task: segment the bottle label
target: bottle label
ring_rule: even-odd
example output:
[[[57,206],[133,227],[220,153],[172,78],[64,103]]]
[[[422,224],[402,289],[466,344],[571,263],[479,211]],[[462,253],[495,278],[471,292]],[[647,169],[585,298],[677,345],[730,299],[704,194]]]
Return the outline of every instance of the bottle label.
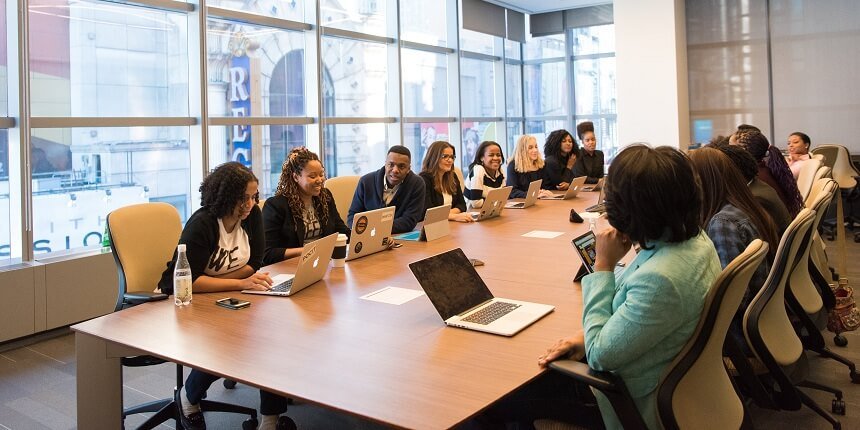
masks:
[[[183,302],[187,302],[191,298],[192,290],[192,279],[189,277],[178,277],[174,279],[174,293],[176,299]]]

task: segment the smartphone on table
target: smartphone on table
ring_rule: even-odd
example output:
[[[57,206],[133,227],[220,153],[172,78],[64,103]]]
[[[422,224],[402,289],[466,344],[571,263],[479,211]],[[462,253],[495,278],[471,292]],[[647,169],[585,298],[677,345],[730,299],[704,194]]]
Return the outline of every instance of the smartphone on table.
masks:
[[[237,299],[228,297],[216,300],[216,304],[223,307],[230,309],[240,309],[244,308],[249,307],[251,303],[247,301]]]

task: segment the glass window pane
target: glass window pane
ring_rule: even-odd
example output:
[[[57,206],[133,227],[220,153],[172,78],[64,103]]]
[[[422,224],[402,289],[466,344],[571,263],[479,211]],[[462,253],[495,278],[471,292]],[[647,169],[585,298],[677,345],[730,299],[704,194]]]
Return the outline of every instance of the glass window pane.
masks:
[[[461,28],[460,31],[460,49],[462,50],[486,54],[490,55],[494,55],[495,41],[495,36]]]
[[[615,35],[614,24],[577,28],[572,30],[572,51],[573,55],[581,55],[605,53],[611,53],[615,51]]]
[[[604,162],[608,165],[612,159],[620,151],[620,146],[617,142],[617,118],[613,115],[608,117],[594,118],[577,118],[576,123],[578,124],[584,121],[592,121],[595,129],[595,136],[597,140],[597,149],[604,151]]]
[[[447,22],[446,1],[432,0],[400,0],[400,14],[401,38],[404,40],[438,46],[447,46]]]
[[[522,70],[520,64],[506,64],[506,113],[508,117],[523,117],[523,111],[522,76]]]
[[[239,11],[301,22],[305,21],[305,7],[314,8],[314,2],[308,2],[307,6],[304,0],[275,1],[257,2],[249,2],[245,0],[207,0],[207,6],[215,6],[227,9],[231,9]]]
[[[32,136],[33,188],[34,252],[38,255],[101,246],[105,216],[114,209],[131,204],[154,201],[167,201],[177,208],[183,221],[190,215],[189,150],[189,129],[185,127],[119,127],[109,128],[35,129]]]
[[[526,130],[525,134],[527,134],[535,136],[542,150],[546,137],[551,132],[560,129],[567,129],[567,122],[563,120],[559,120],[539,121],[531,120],[526,122]]]
[[[576,115],[603,114],[616,113],[616,87],[615,82],[616,60],[614,56],[598,59],[574,60]]]
[[[0,66],[0,116],[8,116],[8,87],[7,89],[8,84],[7,80],[8,78],[6,54],[7,38],[7,31],[6,0],[0,0],[0,48],[0,55],[2,55],[3,59]],[[0,251],[0,255],[2,255],[2,251]]]
[[[519,138],[523,133],[523,123],[518,121],[519,122],[507,122],[507,146],[505,152],[506,160],[509,160],[508,156],[512,153],[516,145],[516,143]]]
[[[565,57],[565,38],[564,34],[552,35],[532,38],[528,36],[524,49],[525,60],[535,60]]]
[[[407,123],[403,125],[404,141],[403,145],[410,149],[412,156],[412,170],[417,173],[421,171],[421,165],[427,148],[435,141],[449,141],[449,123]]]
[[[401,49],[401,56],[403,87],[403,116],[435,116],[442,117],[448,115],[447,55],[423,51],[407,49]]]
[[[33,116],[86,117],[115,116],[143,117],[148,116],[189,116],[188,87],[187,16],[183,14],[101,2],[33,0],[30,4],[30,51],[31,107]]]
[[[8,130],[4,129],[0,129],[0,267],[12,263],[11,246],[10,207],[10,192],[8,154]],[[16,256],[20,258],[20,255]]]
[[[456,152],[460,163],[461,168],[464,172],[468,170],[468,165],[473,161],[478,147],[482,141],[497,141],[500,136],[497,132],[497,127],[501,127],[503,123],[487,122],[464,122],[461,124],[462,134],[462,148]]]
[[[389,145],[387,131],[387,124],[327,124],[323,123],[323,136],[325,147],[325,157],[324,164],[327,177],[350,175],[362,175],[379,169],[383,166]]]
[[[229,161],[239,161],[251,168],[260,181],[259,190],[261,197],[269,197],[273,194],[277,186],[283,162],[290,150],[296,147],[307,146],[307,139],[308,127],[304,125],[263,125],[259,126],[241,126],[209,127],[209,165],[210,169]]]
[[[467,117],[496,116],[494,84],[495,85],[494,62],[466,58],[462,58],[460,63],[461,71],[461,81],[460,79],[461,90],[462,116]]]
[[[530,64],[524,66],[525,96],[526,116],[541,116],[562,115],[566,114],[568,87],[566,76],[565,62],[551,62],[553,63]]]
[[[324,116],[351,117],[377,117],[386,116],[387,90],[387,47],[383,44],[348,39],[324,37],[322,42],[323,68],[322,74],[323,84],[323,112]]]
[[[520,43],[505,39],[504,41],[505,45],[505,58],[510,59],[520,60],[522,56],[521,55]]]
[[[390,36],[386,24],[386,7],[388,0],[341,0],[323,2],[320,7],[321,11],[321,24],[326,27],[331,27],[379,36]]]
[[[208,85],[209,116],[305,116],[305,34],[298,32],[287,31],[218,20],[208,20],[209,78]]]

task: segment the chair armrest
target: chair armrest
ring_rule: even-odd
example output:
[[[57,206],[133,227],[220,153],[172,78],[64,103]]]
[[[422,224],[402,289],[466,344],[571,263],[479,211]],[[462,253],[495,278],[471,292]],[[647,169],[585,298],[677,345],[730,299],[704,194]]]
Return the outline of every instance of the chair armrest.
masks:
[[[130,306],[134,306],[143,303],[164,300],[168,298],[168,295],[161,293],[134,292],[136,293],[125,293],[123,297],[123,302]]]
[[[620,378],[610,372],[598,371],[591,368],[585,363],[573,360],[558,360],[550,363],[548,368],[562,373],[572,378],[577,381],[593,387],[603,392],[616,392],[621,391],[619,387],[623,387],[623,383],[619,385]]]

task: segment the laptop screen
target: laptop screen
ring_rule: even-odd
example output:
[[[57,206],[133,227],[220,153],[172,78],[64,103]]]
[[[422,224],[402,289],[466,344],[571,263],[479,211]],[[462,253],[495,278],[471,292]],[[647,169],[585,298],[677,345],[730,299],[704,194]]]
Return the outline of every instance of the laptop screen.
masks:
[[[441,317],[445,320],[493,298],[492,294],[461,249],[458,248],[447,252],[411,263],[409,267]]]

